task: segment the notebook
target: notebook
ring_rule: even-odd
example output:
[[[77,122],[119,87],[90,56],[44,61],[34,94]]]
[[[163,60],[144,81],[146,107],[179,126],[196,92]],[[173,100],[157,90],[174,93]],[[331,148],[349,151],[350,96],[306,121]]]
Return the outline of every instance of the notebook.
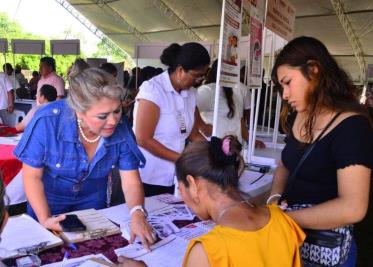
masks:
[[[0,250],[0,258],[5,258],[24,255],[32,253],[36,253],[42,250],[50,248],[56,246],[60,245],[64,242],[61,239],[53,234],[32,218],[29,215],[23,214],[18,216],[10,217],[1,235]]]
[[[66,214],[74,214],[78,216],[78,217],[86,227],[86,231],[82,232],[61,232],[61,237],[65,240],[72,243],[81,242],[87,240],[94,239],[106,236],[117,234],[121,232],[119,227],[117,226],[101,214],[95,209],[86,209],[88,210],[75,211]]]

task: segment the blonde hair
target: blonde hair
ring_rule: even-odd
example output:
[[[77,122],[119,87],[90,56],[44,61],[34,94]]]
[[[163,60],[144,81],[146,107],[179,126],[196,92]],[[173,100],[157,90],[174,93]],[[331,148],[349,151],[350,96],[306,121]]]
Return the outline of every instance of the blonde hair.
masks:
[[[91,108],[93,104],[99,100],[104,97],[115,100],[121,100],[124,94],[124,90],[117,82],[113,76],[109,74],[104,71],[97,68],[88,68],[78,73],[74,73],[69,76],[69,81],[70,87],[68,95],[67,100],[68,105],[75,111],[80,112],[84,112]]]

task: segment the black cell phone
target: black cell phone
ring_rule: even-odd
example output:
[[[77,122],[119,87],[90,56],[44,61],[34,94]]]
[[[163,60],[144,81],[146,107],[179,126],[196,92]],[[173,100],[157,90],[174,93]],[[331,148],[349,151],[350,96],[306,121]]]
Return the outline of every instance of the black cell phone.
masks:
[[[85,231],[86,229],[86,227],[81,221],[78,217],[77,215],[71,214],[70,215],[66,215],[66,216],[65,220],[61,221],[60,224],[64,232],[72,232]]]

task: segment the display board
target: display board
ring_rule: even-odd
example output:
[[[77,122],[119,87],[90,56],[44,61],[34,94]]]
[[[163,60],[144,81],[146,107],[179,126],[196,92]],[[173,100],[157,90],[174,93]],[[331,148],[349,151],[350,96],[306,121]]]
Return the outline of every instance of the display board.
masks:
[[[80,40],[76,39],[71,39],[67,40],[51,40],[50,42],[51,54],[54,55],[80,55]]]
[[[45,54],[45,41],[43,40],[30,40],[12,39],[11,42],[12,50],[13,54],[28,54],[41,55]]]

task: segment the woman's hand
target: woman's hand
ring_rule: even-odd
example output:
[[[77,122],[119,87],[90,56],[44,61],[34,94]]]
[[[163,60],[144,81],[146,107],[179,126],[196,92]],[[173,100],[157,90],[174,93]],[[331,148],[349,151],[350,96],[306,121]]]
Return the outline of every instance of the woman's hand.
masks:
[[[119,259],[118,260],[119,264],[116,266],[121,267],[146,267],[146,264],[142,261],[138,261],[128,258],[121,256],[117,258]]]
[[[145,249],[150,250],[150,245],[154,243],[156,241],[156,237],[153,232],[153,229],[149,224],[146,219],[145,215],[140,211],[137,211],[133,213],[131,220],[131,234],[130,243],[132,243],[135,239],[137,235],[140,238],[141,242]]]
[[[42,222],[41,223],[44,227],[50,230],[58,231],[62,231],[62,228],[59,223],[64,220],[65,220],[66,216],[67,215],[58,215],[60,216],[53,217],[49,217]]]

